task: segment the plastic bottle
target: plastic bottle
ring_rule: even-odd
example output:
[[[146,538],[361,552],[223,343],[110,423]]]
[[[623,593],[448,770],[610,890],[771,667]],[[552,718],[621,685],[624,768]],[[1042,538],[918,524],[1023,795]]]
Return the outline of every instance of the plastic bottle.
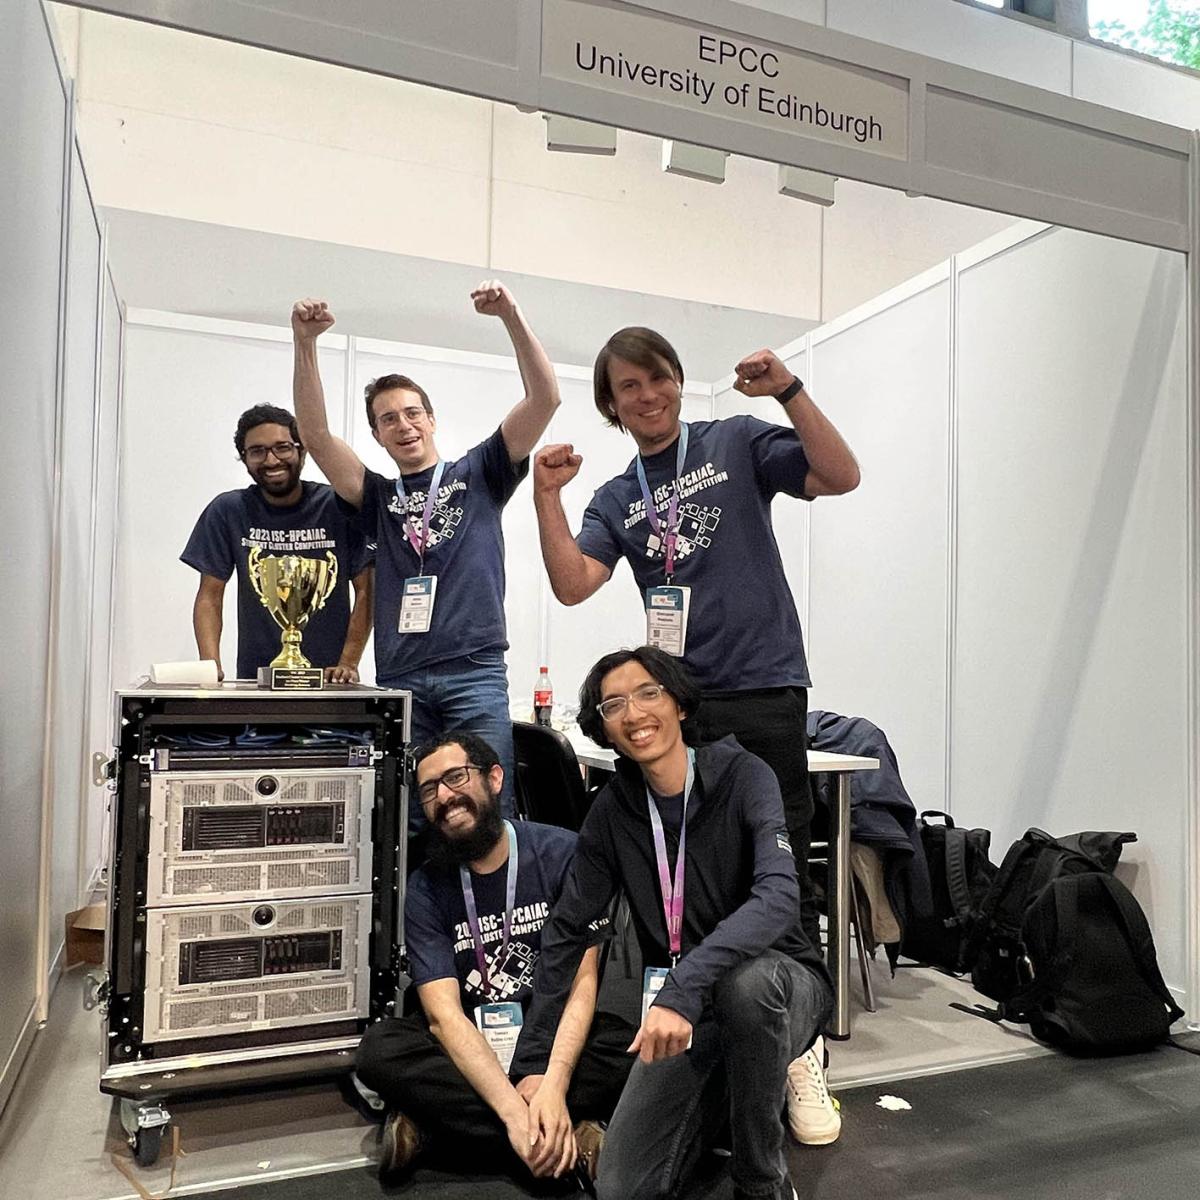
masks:
[[[534,689],[534,719],[537,724],[549,727],[551,723],[551,716],[553,704],[553,686],[546,667],[541,665]]]

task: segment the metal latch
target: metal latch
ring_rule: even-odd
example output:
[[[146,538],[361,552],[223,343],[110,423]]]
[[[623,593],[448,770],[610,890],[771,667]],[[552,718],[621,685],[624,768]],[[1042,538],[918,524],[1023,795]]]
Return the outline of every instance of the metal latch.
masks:
[[[101,1006],[102,1011],[106,1010],[111,988],[110,978],[107,972],[89,972],[83,979],[83,1006],[86,1011],[91,1011]]]
[[[114,783],[116,772],[116,758],[107,756],[104,752],[98,751],[92,754],[92,782],[95,787],[104,787]]]

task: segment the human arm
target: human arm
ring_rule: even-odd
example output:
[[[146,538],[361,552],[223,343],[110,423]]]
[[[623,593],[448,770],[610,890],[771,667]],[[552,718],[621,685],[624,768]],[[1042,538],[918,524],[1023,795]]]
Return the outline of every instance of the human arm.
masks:
[[[855,489],[861,478],[858,463],[849,447],[835,427],[816,405],[802,386],[782,407],[801,443],[809,466],[802,492],[809,497],[844,494]],[[777,397],[796,381],[796,377],[772,351],[764,349],[746,357],[736,365],[734,388],[745,395]]]
[[[504,419],[501,425],[501,433],[511,461],[517,463],[527,458],[544,432],[560,403],[557,381],[548,356],[529,326],[511,293],[500,281],[492,279],[481,282],[471,294],[476,313],[500,318],[512,343],[525,394]]]
[[[751,856],[751,885],[746,899],[712,929],[701,942],[689,950],[668,975],[655,1002],[695,1023],[713,986],[728,970],[764,952],[798,924],[799,892],[794,859],[790,849],[778,783],[773,771],[759,758],[742,753],[721,781],[721,795],[712,801],[738,806],[742,845],[749,845]],[[730,847],[730,853],[742,853],[740,847]]]
[[[326,413],[325,398],[318,365],[317,338],[334,324],[334,318],[324,301],[307,298],[294,303],[291,314],[294,348],[293,393],[295,413],[302,443],[329,480],[337,494],[356,508],[362,506],[364,465],[350,446],[329,431]]]
[[[417,994],[433,1034],[455,1066],[480,1097],[493,1111],[504,1125],[514,1152],[537,1174],[546,1172],[535,1167],[537,1159],[527,1103],[519,1094],[503,1070],[497,1057],[480,1032],[463,1011],[457,979],[446,978],[431,981],[417,986]]]
[[[517,1091],[528,1101],[530,1130],[537,1140],[538,1163],[549,1167],[556,1176],[570,1169],[575,1164],[576,1152],[572,1121],[566,1103],[567,1092],[594,1017],[599,978],[599,947],[592,946],[583,956],[556,1031],[545,1074],[525,1076],[517,1086]]]
[[[541,930],[541,944],[531,998],[513,1060],[512,1073],[516,1076],[546,1074],[565,1007],[578,976],[580,963],[588,946],[609,927],[607,912],[618,885],[609,839],[600,827],[606,823],[607,792],[600,793],[580,831],[576,851],[559,894]]]
[[[201,660],[210,659],[217,663],[218,680],[224,678],[220,657],[220,645],[223,626],[223,599],[227,581],[207,574],[202,574],[193,607],[193,628],[199,656]]]
[[[553,592],[558,600],[565,605],[576,605],[594,594],[611,576],[611,568],[582,552],[571,535],[561,498],[561,490],[578,472],[582,459],[569,444],[557,444],[540,449],[534,460],[534,500],[543,559]]]
[[[326,668],[326,681],[354,683],[359,681],[358,665],[371,630],[373,611],[374,567],[369,565],[352,579],[354,600],[348,623],[346,636],[337,666]]]

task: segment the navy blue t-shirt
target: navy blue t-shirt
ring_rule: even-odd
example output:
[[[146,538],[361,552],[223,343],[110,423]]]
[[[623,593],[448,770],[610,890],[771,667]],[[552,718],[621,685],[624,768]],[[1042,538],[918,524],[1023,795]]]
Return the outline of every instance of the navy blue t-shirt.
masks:
[[[458,869],[425,864],[410,877],[405,904],[405,934],[410,973],[415,987],[443,978],[457,978],[464,1011],[470,1012],[481,1003],[512,1000],[525,1006],[532,993],[533,978],[540,950],[542,926],[559,895],[576,848],[576,835],[566,829],[525,821],[514,821],[518,852],[516,897],[507,957],[498,963],[503,934],[507,863],[488,875],[472,875],[473,890],[488,967],[491,995],[485,997],[469,927]]]
[[[502,509],[528,471],[528,458],[513,465],[499,429],[457,461],[446,462],[431,519],[430,536],[424,559],[424,573],[437,576],[433,621],[428,632],[401,634],[398,627],[404,580],[419,573],[419,559],[405,532],[405,507],[397,494],[395,481],[367,469],[364,475],[362,511],[363,530],[378,545],[375,602],[376,679],[383,685],[411,670],[488,649],[506,649],[504,540],[501,522]],[[434,468],[402,477],[412,526],[419,531]]]
[[[673,583],[691,588],[684,660],[705,692],[726,692],[784,686],[809,687],[810,681],[799,620],[771,524],[771,499],[779,492],[801,498],[809,466],[796,431],[742,415],[722,420],[688,423],[689,442],[681,485],[680,524]],[[647,519],[634,458],[624,473],[599,487],[585,513],[577,542],[581,552],[611,568],[625,556],[640,590],[665,584],[664,550]],[[661,523],[665,522],[676,468],[675,444],[643,461]]]
[[[302,652],[317,667],[337,665],[344,645],[349,618],[349,581],[371,563],[371,555],[357,519],[348,518],[329,485],[302,480],[302,497],[296,505],[280,507],[267,503],[257,485],[217,495],[203,511],[180,558],[200,573],[226,581],[237,571],[238,614],[237,678],[251,678],[281,652],[281,631],[259,599],[249,579],[247,566],[250,549],[257,546],[264,554],[322,558],[332,549],[338,562],[338,585],[321,610],[313,614],[302,632]]]

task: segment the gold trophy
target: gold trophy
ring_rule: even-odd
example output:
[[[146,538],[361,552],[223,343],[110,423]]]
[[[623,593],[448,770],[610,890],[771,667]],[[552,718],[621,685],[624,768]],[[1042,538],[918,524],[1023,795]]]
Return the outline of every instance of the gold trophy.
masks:
[[[262,554],[258,547],[252,547],[248,557],[248,576],[255,591],[275,622],[282,630],[281,651],[268,667],[259,669],[259,685],[279,689],[317,689],[323,686],[323,670],[314,667],[301,651],[302,631],[312,614],[321,609],[336,587],[338,575],[337,559],[333,551],[327,551],[325,560],[294,555],[275,556]]]

